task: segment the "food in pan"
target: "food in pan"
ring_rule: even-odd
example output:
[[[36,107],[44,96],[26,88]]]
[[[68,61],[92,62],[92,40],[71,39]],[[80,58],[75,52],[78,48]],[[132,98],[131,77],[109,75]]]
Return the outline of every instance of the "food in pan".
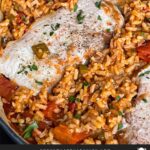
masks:
[[[131,143],[136,144],[140,143],[145,144],[150,144],[150,139],[149,141],[150,133],[150,129],[148,125],[150,122],[150,109],[149,111],[150,105],[150,73],[149,75],[150,70],[150,66],[146,66],[140,73],[139,71],[138,77],[139,83],[139,87],[136,99],[135,100],[137,104],[135,107],[135,108],[132,113],[127,117],[129,124],[130,122],[131,127],[129,131],[130,137],[131,139]],[[141,53],[142,51],[149,52],[150,50],[150,42],[144,46],[140,47],[139,51],[140,49]],[[148,54],[145,58],[147,59],[148,58]],[[132,131],[131,133],[130,131],[131,129]]]
[[[86,59],[90,57],[90,56],[94,50],[102,50],[105,45],[109,41],[114,30],[116,26],[121,27],[123,24],[123,18],[117,7],[113,5],[106,2],[101,2],[101,9],[97,8],[94,0],[79,0],[77,4],[78,7],[76,11],[71,11],[68,9],[62,8],[52,14],[42,18],[32,25],[27,33],[20,39],[14,42],[8,44],[0,60],[0,73],[1,73],[21,86],[24,86],[35,91],[35,93],[39,92],[40,85],[39,82],[43,82],[47,80],[52,85],[59,80],[63,73],[64,67],[71,64],[71,65],[79,63],[85,63]]]
[[[147,133],[150,129],[148,125],[150,117],[148,108],[149,106],[149,89],[150,35],[150,2],[147,0],[121,0],[117,1],[103,0],[74,0],[62,1],[28,0],[24,1],[14,0],[2,0],[1,4],[2,18],[0,25],[1,48],[0,67],[0,94],[4,110],[10,125],[29,143],[40,144],[141,144],[150,144],[149,135]]]

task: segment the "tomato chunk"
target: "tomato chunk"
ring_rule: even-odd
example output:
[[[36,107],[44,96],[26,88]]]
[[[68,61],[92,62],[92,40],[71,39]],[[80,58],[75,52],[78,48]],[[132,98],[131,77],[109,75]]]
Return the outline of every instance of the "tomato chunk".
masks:
[[[146,62],[150,62],[150,41],[147,42],[141,46],[137,48],[137,51],[139,58]]]
[[[69,103],[68,106],[69,106],[69,110],[73,113],[74,113],[77,106],[77,104],[75,103]]]
[[[81,142],[89,136],[88,134],[84,132],[80,133],[71,133],[66,125],[60,125],[56,127],[55,127],[53,131],[54,137],[54,138],[60,142],[60,143],[65,144],[76,144]]]
[[[55,121],[56,118],[57,120],[57,114],[53,111],[58,107],[55,102],[50,102],[48,105],[46,110],[44,110],[44,115],[46,119],[50,120]]]
[[[2,75],[0,75],[0,96],[8,100],[10,100],[14,92],[17,88],[17,85],[13,82],[6,78]]]

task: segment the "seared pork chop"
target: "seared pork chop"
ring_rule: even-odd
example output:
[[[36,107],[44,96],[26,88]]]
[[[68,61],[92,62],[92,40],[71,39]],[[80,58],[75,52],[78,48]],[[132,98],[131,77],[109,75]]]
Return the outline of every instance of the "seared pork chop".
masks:
[[[109,2],[101,1],[103,2],[98,2],[95,0],[79,0],[73,11],[63,8],[59,9],[54,13],[44,17],[40,19],[34,23],[26,34],[19,40],[9,43],[0,59],[0,73],[4,75],[18,84],[18,85],[26,87],[33,90],[36,94],[39,90],[44,81],[50,82],[52,87],[61,78],[65,66],[80,63],[84,63],[92,55],[93,51],[97,51],[102,50],[109,41],[116,27],[121,27],[123,24],[123,18],[121,14],[116,6]]]
[[[138,76],[139,80],[139,88],[137,98],[137,103],[135,107],[131,113],[128,117],[129,129],[128,135],[129,139],[129,143],[132,144],[150,144],[150,66],[145,69],[144,69],[140,72]]]

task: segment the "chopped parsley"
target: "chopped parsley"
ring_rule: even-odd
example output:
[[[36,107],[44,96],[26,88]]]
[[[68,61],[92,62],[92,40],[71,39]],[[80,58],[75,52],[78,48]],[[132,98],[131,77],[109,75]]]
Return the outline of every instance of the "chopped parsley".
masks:
[[[119,123],[118,126],[118,130],[121,130],[123,128],[123,124],[121,123]]]
[[[52,24],[51,27],[53,31],[55,31],[59,29],[60,25],[59,23],[56,23],[56,25]]]
[[[150,73],[150,69],[149,71],[145,71],[145,72],[140,74],[139,77],[141,77],[145,75]]]
[[[101,5],[101,1],[97,2],[95,2],[95,6],[100,9]]]
[[[73,8],[74,12],[76,12],[78,8],[78,5],[76,3],[74,6],[74,10]]]
[[[147,103],[147,99],[143,99],[143,102]]]
[[[28,67],[30,70],[31,71],[37,71],[38,69],[38,67],[34,64],[32,65],[28,65]]]
[[[76,101],[78,102],[82,101],[78,98],[76,98]]]
[[[49,26],[49,24],[45,24],[44,27]]]
[[[117,113],[121,116],[123,116],[123,112],[121,111],[120,111]]]
[[[117,102],[118,101],[122,98],[118,95],[117,97],[116,97]]]
[[[19,74],[25,71],[26,67],[24,65],[21,70],[16,73]]]
[[[141,32],[141,36],[145,36],[145,33],[143,32]]]
[[[33,123],[27,127],[24,131],[24,133],[23,137],[26,139],[30,138],[32,136],[32,132],[34,129],[38,128],[38,126],[36,122]]]
[[[44,35],[46,35],[46,32],[43,32]]]
[[[85,17],[85,15],[83,15],[83,10],[79,10],[79,13],[77,15],[77,20],[79,24],[82,24]]]
[[[56,25],[52,24],[51,26],[52,32],[51,30],[50,35],[51,37],[54,33],[54,31],[58,30],[60,28],[60,24],[58,23],[54,24]]]
[[[39,85],[43,85],[43,82],[36,80],[35,79],[35,83],[37,83]]]
[[[19,74],[24,72],[26,75],[28,72],[27,68],[28,69],[31,71],[37,71],[38,69],[38,68],[34,63],[33,65],[23,66],[21,70],[16,73]]]
[[[101,21],[102,19],[100,15],[98,15],[97,19]]]
[[[70,96],[69,99],[70,102],[75,102],[76,98],[74,96]]]
[[[85,86],[89,86],[90,84],[89,83],[85,81],[86,82],[83,82],[84,87]]]
[[[69,102],[74,103],[75,101],[79,102],[82,101],[78,98],[73,97],[75,96],[71,96],[68,98]]]
[[[79,119],[81,118],[81,115],[80,114],[76,114],[75,113],[74,118]]]
[[[54,31],[50,32],[50,36],[51,36],[55,33],[53,32]]]
[[[22,15],[21,18],[24,23],[26,22],[26,16],[24,15]]]
[[[109,33],[110,31],[109,27],[108,29],[105,30]]]

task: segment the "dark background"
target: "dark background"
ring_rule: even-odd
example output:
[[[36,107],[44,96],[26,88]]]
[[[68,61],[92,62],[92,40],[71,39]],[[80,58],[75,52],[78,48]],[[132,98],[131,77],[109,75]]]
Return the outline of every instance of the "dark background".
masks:
[[[7,135],[4,130],[0,127],[0,144],[15,144]]]

